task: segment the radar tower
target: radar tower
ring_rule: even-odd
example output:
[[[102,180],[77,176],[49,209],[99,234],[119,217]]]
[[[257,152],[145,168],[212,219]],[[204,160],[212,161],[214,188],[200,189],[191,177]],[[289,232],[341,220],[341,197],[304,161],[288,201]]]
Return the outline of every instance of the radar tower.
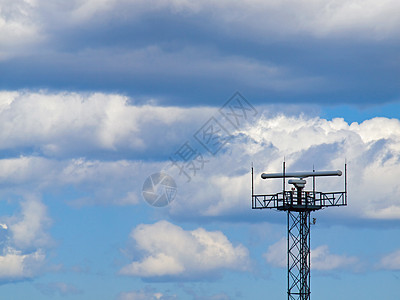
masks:
[[[332,171],[292,172],[286,172],[286,163],[283,162],[283,173],[262,173],[260,178],[264,179],[283,178],[283,191],[273,194],[254,194],[254,175],[252,166],[252,209],[274,209],[287,212],[287,271],[288,300],[310,300],[310,216],[311,212],[327,207],[347,205],[347,164],[345,164],[344,191],[338,192],[319,192],[315,190],[315,178],[322,176],[342,176],[341,170]],[[308,191],[304,190],[308,176],[313,178],[313,191]],[[287,178],[293,178],[287,182],[295,187],[290,190],[285,190]]]

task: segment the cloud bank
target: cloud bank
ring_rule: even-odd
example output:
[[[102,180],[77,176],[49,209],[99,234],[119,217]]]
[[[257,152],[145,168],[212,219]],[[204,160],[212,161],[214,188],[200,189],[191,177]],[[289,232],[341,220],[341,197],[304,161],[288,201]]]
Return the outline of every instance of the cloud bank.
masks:
[[[396,1],[366,1],[304,2],[296,0],[272,1],[249,0],[237,2],[227,1],[128,1],[95,1],[51,2],[40,0],[2,1],[0,13],[0,65],[3,71],[0,76],[2,88],[46,88],[58,90],[72,89],[78,91],[122,91],[141,98],[156,97],[165,104],[213,104],[233,91],[238,89],[253,97],[258,103],[282,101],[286,102],[351,103],[359,104],[388,102],[398,98],[398,55],[395,50],[398,45],[399,22],[397,17],[400,7]]]
[[[327,218],[339,218],[344,225],[359,220],[361,225],[373,220],[399,220],[400,207],[396,201],[400,194],[396,180],[399,176],[400,138],[400,123],[399,119],[375,118],[359,123],[348,124],[342,119],[330,120],[282,111],[278,112],[269,106],[257,107],[260,117],[251,123],[244,123],[236,129],[228,128],[232,138],[214,156],[202,150],[206,162],[189,183],[168,160],[187,140],[200,150],[201,145],[195,141],[194,135],[212,116],[222,118],[217,108],[161,106],[150,102],[146,105],[136,104],[134,99],[118,94],[86,93],[54,93],[43,91],[10,91],[0,93],[0,134],[2,158],[0,162],[1,196],[20,206],[20,213],[1,217],[2,250],[0,259],[3,265],[2,281],[21,280],[38,276],[46,262],[46,254],[53,240],[47,231],[51,225],[46,206],[40,199],[55,189],[72,189],[76,192],[65,201],[73,205],[148,205],[142,200],[141,189],[146,177],[152,173],[163,170],[171,173],[178,184],[177,198],[159,214],[173,221],[202,221],[215,220],[256,222],[265,221],[265,214],[258,214],[250,209],[250,164],[254,161],[256,193],[267,193],[281,190],[281,181],[262,181],[258,175],[262,172],[280,172],[284,156],[289,171],[311,170],[313,164],[317,170],[341,169],[346,158],[348,163],[349,207],[332,209],[326,214]],[[211,232],[203,229],[187,230],[165,221],[149,225],[140,225],[131,232],[131,240],[136,246],[133,259],[120,270],[121,274],[152,280],[185,280],[198,279],[227,270],[242,271],[249,267],[249,255],[245,246],[232,244],[222,232]],[[357,264],[356,258],[331,253],[326,245],[314,249],[313,265],[321,271],[336,269]],[[317,180],[317,188],[326,191],[343,190],[343,178],[332,180]],[[273,246],[266,257],[275,261]],[[386,257],[381,262],[382,268],[389,268]],[[271,215],[271,223],[282,220]]]
[[[152,105],[135,105],[134,100],[115,94],[91,94],[30,92],[2,92],[1,97],[0,124],[3,129],[0,133],[1,146],[4,158],[0,160],[1,169],[0,176],[4,185],[3,194],[14,193],[17,186],[20,191],[36,191],[40,193],[47,191],[52,187],[74,187],[83,192],[74,200],[76,205],[109,204],[129,205],[142,203],[141,189],[146,177],[155,172],[163,170],[171,173],[179,184],[177,197],[167,210],[172,218],[239,218],[251,220],[253,213],[250,209],[250,164],[254,162],[256,193],[269,193],[280,187],[280,181],[263,181],[258,177],[261,172],[279,172],[284,156],[289,170],[310,170],[314,165],[317,170],[342,169],[346,159],[348,163],[348,180],[349,206],[340,210],[340,217],[346,219],[389,219],[396,220],[400,218],[400,207],[396,201],[400,194],[396,180],[399,175],[400,137],[400,123],[398,119],[375,118],[359,123],[348,124],[342,119],[327,120],[322,118],[276,112],[267,106],[258,108],[260,117],[252,123],[245,124],[237,129],[228,128],[233,137],[215,156],[208,154],[194,138],[195,133],[213,116],[220,116],[217,110],[209,107],[181,108]],[[192,174],[192,181],[187,184],[185,177],[171,164],[170,157],[187,141],[204,152],[204,167]],[[317,188],[326,191],[343,190],[343,177],[330,180],[317,180]],[[332,209],[332,214],[336,214],[339,209]]]

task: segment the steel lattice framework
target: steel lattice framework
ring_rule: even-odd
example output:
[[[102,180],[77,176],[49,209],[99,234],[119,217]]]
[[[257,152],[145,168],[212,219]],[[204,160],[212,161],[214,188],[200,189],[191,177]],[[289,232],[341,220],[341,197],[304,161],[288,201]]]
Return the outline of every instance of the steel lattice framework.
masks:
[[[294,212],[288,211],[288,291],[288,295],[289,299],[302,299],[306,300],[310,299],[310,225],[310,211],[298,212]]]
[[[310,300],[310,216],[311,212],[327,207],[336,206],[343,206],[347,205],[347,169],[345,164],[345,192],[332,192],[324,193],[315,191],[315,178],[313,175],[313,191],[303,191],[304,185],[301,180],[296,182],[302,184],[294,184],[296,190],[285,191],[285,162],[282,175],[283,181],[283,191],[275,194],[254,194],[253,168],[252,171],[252,209],[274,209],[287,212],[287,263],[288,273],[287,277],[288,293],[288,300]],[[279,178],[276,176],[270,178]]]

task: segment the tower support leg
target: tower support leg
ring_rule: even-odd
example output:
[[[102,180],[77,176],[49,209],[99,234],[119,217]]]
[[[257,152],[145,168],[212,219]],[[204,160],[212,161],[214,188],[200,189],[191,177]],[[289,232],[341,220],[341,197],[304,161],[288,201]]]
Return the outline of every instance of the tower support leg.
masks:
[[[288,300],[310,300],[310,211],[302,211],[298,212],[288,210],[288,254],[287,258],[288,270]]]

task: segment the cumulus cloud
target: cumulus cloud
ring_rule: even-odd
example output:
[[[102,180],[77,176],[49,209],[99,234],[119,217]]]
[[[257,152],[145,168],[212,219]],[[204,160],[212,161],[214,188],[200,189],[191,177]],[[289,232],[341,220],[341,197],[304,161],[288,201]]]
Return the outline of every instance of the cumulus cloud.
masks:
[[[311,264],[313,269],[322,271],[326,271],[336,269],[346,269],[350,267],[354,267],[358,262],[358,258],[350,256],[343,255],[339,255],[330,253],[329,247],[327,245],[323,245],[318,247],[311,251]]]
[[[51,189],[73,187],[77,189],[77,198],[69,199],[71,204],[78,206],[84,205],[103,204],[127,205],[138,204],[140,200],[138,191],[141,187],[143,183],[145,174],[148,175],[148,168],[154,168],[154,164],[150,163],[145,165],[139,161],[120,160],[114,161],[109,161],[89,160],[82,158],[62,160],[52,159],[34,156],[22,156],[17,158],[1,159],[0,164],[1,168],[0,177],[4,186],[1,192],[2,196],[19,195],[25,195],[34,192],[39,195]],[[26,209],[34,209],[34,205],[38,210],[38,217],[44,212],[40,210],[42,204],[34,202],[23,202],[23,206],[32,206]],[[21,228],[26,225],[20,224],[18,228]]]
[[[267,106],[264,115],[256,123],[244,125],[238,130],[229,131],[235,136],[216,156],[209,156],[199,143],[192,145],[205,154],[204,168],[197,171],[191,182],[186,184],[178,169],[171,167],[168,158],[194,134],[210,116],[218,115],[217,110],[208,107],[188,108],[166,107],[151,105],[136,105],[126,96],[101,94],[2,92],[0,96],[0,126],[5,129],[0,132],[1,148],[11,157],[0,160],[0,177],[7,188],[16,187],[39,191],[47,190],[50,186],[75,186],[87,193],[75,201],[76,205],[105,203],[116,204],[138,204],[141,198],[140,191],[146,176],[163,169],[174,174],[177,181],[182,181],[178,188],[178,197],[168,209],[173,217],[215,217],[240,215],[245,218],[250,214],[249,205],[244,199],[249,199],[249,165],[254,161],[256,193],[271,192],[281,184],[277,181],[261,181],[258,174],[264,171],[275,172],[281,170],[282,158],[286,157],[288,170],[310,169],[313,165],[318,169],[340,169],[347,158],[349,173],[349,201],[352,205],[343,210],[342,216],[379,219],[399,219],[400,208],[395,199],[400,193],[396,180],[399,174],[398,161],[400,146],[400,123],[398,119],[375,118],[359,123],[348,124],[342,119],[325,120],[321,118],[280,114],[276,115]],[[343,182],[341,178],[333,180],[318,180],[317,187],[328,191],[343,189]]]
[[[247,270],[249,267],[249,254],[247,249],[241,244],[234,246],[223,233],[218,231],[210,232],[200,228],[191,231],[187,231],[178,226],[165,221],[160,221],[151,225],[140,224],[131,232],[131,237],[135,243],[136,247],[143,255],[140,260],[136,260],[121,269],[120,274],[152,279],[159,278],[194,279],[199,279],[207,275],[214,275],[223,270]]]
[[[400,250],[396,250],[396,251],[390,253],[382,257],[380,261],[377,266],[378,266],[378,268],[389,270],[400,270]]]
[[[182,135],[187,135],[191,133],[185,124],[189,124],[201,116],[205,117],[210,108],[193,108],[189,110],[177,107],[166,107],[147,105],[131,105],[127,97],[115,94],[80,94],[63,92],[59,93],[37,92],[4,92],[0,93],[0,125],[3,129],[0,134],[1,149],[14,151],[19,148],[22,153],[25,149],[32,149],[33,153],[50,157],[84,157],[89,155],[108,154],[114,158],[122,153],[128,155],[150,153],[156,154],[164,149],[170,149],[171,145],[176,144]],[[169,126],[175,127],[174,131],[167,130]]]
[[[258,221],[250,207],[250,163],[254,161],[256,193],[280,191],[281,181],[263,181],[258,177],[262,171],[279,172],[284,156],[289,170],[310,170],[314,164],[317,170],[342,168],[345,158],[348,162],[349,176],[349,207],[333,210],[331,215],[343,219],[400,219],[400,207],[396,201],[400,194],[398,186],[400,149],[400,123],[399,119],[375,118],[359,123],[348,124],[342,119],[325,120],[321,118],[277,113],[266,106],[263,116],[254,123],[244,125],[237,130],[228,129],[234,137],[214,157],[201,150],[207,161],[188,184],[168,159],[187,139],[194,143],[193,134],[212,116],[220,116],[217,110],[209,107],[184,108],[160,106],[155,103],[137,106],[133,100],[121,95],[35,92],[19,91],[0,93],[0,124],[3,129],[0,133],[0,148],[5,157],[0,162],[1,195],[22,195],[20,212],[11,217],[1,219],[0,228],[4,235],[1,259],[4,272],[1,276],[3,281],[36,277],[45,263],[47,247],[52,243],[47,231],[51,223],[46,207],[40,200],[40,194],[55,188],[74,187],[78,195],[71,204],[78,205],[110,204],[115,205],[135,205],[141,203],[141,188],[146,176],[159,170],[173,171],[178,184],[178,197],[160,215],[167,214],[174,220],[183,219],[192,221],[216,219]],[[120,270],[121,274],[141,277],[149,280],[198,279],[223,270],[243,270],[249,267],[248,250],[242,245],[234,246],[222,232],[208,232],[201,228],[189,231],[164,221],[151,225],[141,225],[132,231],[131,238],[136,246],[134,260]],[[356,264],[356,257],[332,254],[325,245],[314,249],[313,267],[322,271],[336,269]],[[317,189],[330,191],[343,189],[343,178],[332,180],[317,180]],[[284,260],[278,257],[279,247],[271,247],[265,259],[280,266]],[[387,268],[387,259],[383,257],[381,264]],[[192,144],[201,149],[201,144]]]
[[[45,254],[40,250],[27,254],[23,254],[22,251],[17,250],[12,248],[5,248],[0,256],[0,281],[10,281],[27,279],[32,278],[37,275],[41,268],[45,260]]]
[[[385,219],[400,219],[400,207],[395,200],[400,194],[396,180],[399,175],[400,137],[400,123],[398,119],[375,118],[359,123],[348,124],[342,119],[329,120],[313,117],[276,114],[267,107],[256,123],[245,124],[237,130],[228,129],[234,137],[213,157],[192,137],[211,116],[223,117],[210,107],[182,108],[151,105],[135,105],[131,99],[121,95],[33,92],[2,92],[0,96],[0,126],[5,129],[0,132],[1,149],[7,157],[0,160],[0,177],[5,185],[2,193],[12,192],[15,187],[41,192],[55,186],[60,187],[73,186],[84,192],[74,200],[74,205],[110,204],[127,205],[140,203],[142,185],[147,175],[162,170],[172,173],[179,184],[177,199],[169,206],[169,214],[175,218],[205,218],[226,216],[250,219],[252,213],[249,209],[250,164],[254,161],[256,193],[272,192],[280,187],[280,181],[262,181],[258,176],[263,171],[276,172],[281,170],[282,159],[286,157],[288,170],[310,170],[313,165],[319,170],[343,168],[344,160],[348,161],[348,182],[350,207],[340,209],[342,218]],[[199,151],[204,154],[204,166],[195,173],[191,171],[192,181],[188,183],[177,168],[172,165],[168,158],[188,140]],[[329,180],[323,179],[317,181],[317,188],[324,191],[343,190],[343,177]]]
[[[263,254],[263,256],[269,264],[270,264],[276,267],[280,267],[283,268],[287,266],[287,239],[283,238],[277,242],[269,247],[266,253]]]
[[[15,246],[20,249],[39,248],[49,245],[49,237],[46,232],[46,230],[49,226],[50,220],[47,215],[46,207],[40,200],[33,196],[28,196],[29,198],[23,202],[21,204],[22,211],[20,216],[10,219],[10,224],[8,224],[12,237],[12,241]]]
[[[345,255],[339,255],[330,253],[329,247],[327,245],[323,245],[311,250],[311,265],[313,270],[326,271],[337,269],[349,269],[347,268],[355,267],[358,262],[358,258],[354,257],[350,257]],[[268,263],[276,267],[283,268],[287,266],[287,242],[286,238],[283,238],[277,242],[269,247],[266,253],[262,254]]]
[[[313,165],[318,170],[332,170],[343,169],[345,160],[348,162],[348,200],[351,205],[345,208],[331,209],[329,213],[336,214],[340,211],[341,218],[386,219],[399,219],[399,206],[396,200],[400,195],[396,181],[399,175],[400,139],[400,123],[398,119],[376,118],[359,123],[348,124],[342,119],[327,120],[302,116],[288,116],[281,114],[267,118],[262,118],[255,124],[242,130],[242,135],[238,135],[226,148],[227,152],[221,152],[217,158],[211,156],[206,170],[195,175],[195,184],[184,184],[179,190],[184,196],[171,204],[170,211],[173,216],[189,216],[191,212],[204,217],[240,214],[242,216],[248,212],[250,185],[250,164],[254,161],[255,171],[255,184],[256,194],[271,193],[281,190],[281,181],[277,180],[264,181],[259,178],[260,172],[279,172],[282,168],[283,157],[286,157],[287,170],[312,170]],[[317,191],[344,191],[344,179],[342,178],[317,179]],[[311,180],[306,187],[310,188]],[[248,198],[248,202],[242,200]]]
[[[32,278],[38,275],[41,271],[45,263],[46,255],[46,249],[50,246],[51,240],[47,232],[49,226],[50,220],[47,215],[46,208],[36,196],[26,195],[24,201],[20,203],[21,207],[21,212],[9,217],[1,217],[5,221],[0,230],[0,239],[2,251],[0,255],[0,281],[5,282],[23,280]]]

